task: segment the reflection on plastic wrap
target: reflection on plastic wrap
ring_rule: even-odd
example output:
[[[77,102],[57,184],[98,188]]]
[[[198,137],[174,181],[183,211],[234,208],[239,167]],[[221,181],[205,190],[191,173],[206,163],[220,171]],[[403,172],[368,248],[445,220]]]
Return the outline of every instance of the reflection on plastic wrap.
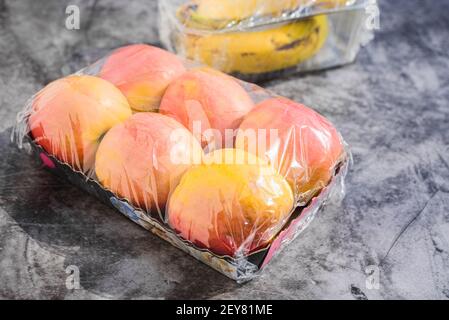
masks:
[[[363,0],[247,0],[243,1],[239,0],[171,0],[160,2],[164,9],[176,12],[177,17],[182,25],[194,29],[234,31],[269,24],[277,23],[312,15],[335,12],[337,10],[344,10],[349,9],[366,4],[369,1]]]
[[[253,278],[283,244],[294,238],[305,227],[339,181],[344,180],[349,154],[341,136],[329,121],[308,107],[217,71],[185,61],[166,51],[139,43],[119,49],[99,61],[75,74],[52,82],[36,94],[19,114],[13,135],[20,148],[28,144],[49,170],[67,179],[121,212],[133,221],[239,282]]]

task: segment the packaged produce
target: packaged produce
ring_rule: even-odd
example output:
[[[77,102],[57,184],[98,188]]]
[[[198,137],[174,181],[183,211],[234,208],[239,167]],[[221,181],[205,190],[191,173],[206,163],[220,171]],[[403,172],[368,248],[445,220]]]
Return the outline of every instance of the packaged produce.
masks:
[[[165,0],[159,2],[160,20],[159,34],[165,47],[188,59],[202,63],[245,80],[260,81],[295,72],[317,70],[350,63],[354,60],[361,46],[373,38],[370,22],[373,7],[378,8],[374,0],[283,0],[279,1],[265,0],[247,0],[243,1],[215,0]]]
[[[298,235],[333,193],[342,194],[341,186],[348,166],[349,153],[340,134],[326,118],[306,106],[215,70],[182,59],[167,51],[144,44],[136,44],[117,49],[101,60],[72,75],[53,81],[33,96],[18,116],[13,137],[20,148],[27,146],[49,171],[63,177],[122,213],[135,222],[231,278],[241,282],[253,279],[280,248]]]

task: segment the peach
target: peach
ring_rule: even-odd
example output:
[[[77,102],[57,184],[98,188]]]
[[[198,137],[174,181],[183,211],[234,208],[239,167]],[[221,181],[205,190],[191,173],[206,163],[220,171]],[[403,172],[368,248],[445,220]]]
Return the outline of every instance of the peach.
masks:
[[[327,185],[339,160],[344,152],[342,141],[340,135],[330,122],[319,114],[303,105],[282,97],[267,99],[256,106],[245,118],[241,124],[236,139],[236,148],[241,148],[249,152],[254,153],[270,162],[282,176],[286,177],[299,201],[305,203],[323,187]]]
[[[186,172],[170,198],[167,212],[169,225],[183,238],[190,241],[200,248],[206,248],[219,255],[237,256],[244,255],[267,245],[285,224],[293,208],[294,202],[292,191],[286,180],[280,175],[266,162],[242,150],[234,149],[221,149],[207,154],[202,165],[194,166]]]
[[[143,44],[136,44],[123,47],[116,50],[108,57],[101,69],[100,73],[100,77],[109,81],[118,87],[127,98],[133,110],[140,111],[154,111],[158,109],[161,98],[169,83],[182,74],[185,70],[182,61],[175,55],[159,48]]]
[[[168,195],[177,185],[182,174],[195,162],[201,162],[203,152],[199,144],[188,130],[172,118],[156,113],[136,113],[126,121],[112,128],[103,139],[96,154],[96,174],[99,182],[105,187],[120,197],[128,200],[133,204],[149,212],[154,208],[160,213],[165,206]]]
[[[197,139],[201,140],[202,146],[212,150],[232,146],[233,140],[233,132],[226,136],[226,129],[237,129],[243,118],[254,106],[253,102],[242,86],[233,78],[220,72],[207,68],[197,68],[185,73],[180,77],[170,84],[162,99],[160,108],[160,112],[174,118],[188,128],[194,135]]]
[[[109,82],[97,77],[82,75],[74,75],[54,81],[49,84],[37,94],[32,103],[28,125],[34,140],[48,152],[60,160],[85,173],[89,173],[93,169],[95,153],[102,137],[110,128],[131,116],[131,109],[126,99],[120,91]]]

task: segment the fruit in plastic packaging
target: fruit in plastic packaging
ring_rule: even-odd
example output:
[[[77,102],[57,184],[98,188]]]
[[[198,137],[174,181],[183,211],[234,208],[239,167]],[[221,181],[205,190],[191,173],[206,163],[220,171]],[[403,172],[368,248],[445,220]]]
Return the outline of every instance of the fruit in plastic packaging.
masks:
[[[152,210],[161,212],[165,206],[169,192],[177,185],[182,174],[195,162],[201,163],[203,152],[199,144],[187,129],[173,119],[157,113],[146,112],[148,113],[136,113],[126,121],[112,128],[105,136],[101,143],[96,156],[96,173],[98,180],[102,185],[122,198],[126,199],[135,205],[148,211]]]
[[[202,67],[190,70],[172,82],[167,89],[163,97],[160,107],[160,112],[173,118],[181,123],[193,133],[198,140],[201,140],[203,147],[207,147],[208,151],[233,145],[233,133],[227,134],[226,129],[234,130],[238,128],[243,118],[254,106],[252,101],[248,94],[236,79],[222,73],[209,68]]]
[[[280,230],[288,219],[294,204],[292,191],[286,180],[262,159],[238,149],[220,149],[206,155],[204,164],[195,166],[186,172],[170,198],[168,208],[168,224],[185,239],[190,241],[201,248],[206,248],[219,255],[239,256],[252,252],[267,245]]]
[[[186,71],[183,62],[177,56],[169,52],[156,47],[143,44],[136,44],[119,48],[112,53],[106,60],[100,71],[100,77],[109,81],[118,87],[127,98],[133,110],[138,111],[156,111],[160,103],[161,98],[169,83]]]
[[[322,15],[308,18],[282,25],[270,26],[260,29],[232,32],[199,34],[191,33],[180,34],[176,41],[180,51],[185,52],[187,58],[203,63],[227,73],[239,75],[256,75],[288,69],[309,59],[321,50],[328,36],[328,20],[326,16]]]
[[[28,125],[35,142],[40,145],[48,152],[60,160],[85,173],[89,173],[93,169],[95,153],[102,138],[107,131],[115,125],[124,121],[131,116],[131,109],[126,98],[114,85],[98,77],[83,75],[72,75],[50,83],[37,94],[32,103]]]
[[[320,189],[327,185],[333,174],[336,166],[344,153],[341,137],[333,125],[321,115],[303,105],[285,98],[278,97],[266,100],[257,105],[245,118],[240,126],[236,139],[236,148],[241,148],[270,162],[273,167],[289,182],[297,199],[303,204],[307,203]],[[254,132],[258,133],[254,137]]]

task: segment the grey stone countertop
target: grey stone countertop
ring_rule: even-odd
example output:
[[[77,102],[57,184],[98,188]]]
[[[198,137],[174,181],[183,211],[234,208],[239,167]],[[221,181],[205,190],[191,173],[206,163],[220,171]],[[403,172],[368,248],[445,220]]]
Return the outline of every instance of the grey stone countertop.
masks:
[[[0,0],[0,298],[28,299],[79,298],[163,298],[374,299],[449,298],[449,34],[449,1],[381,0],[380,28],[375,40],[362,50],[356,62],[342,68],[267,82],[264,86],[280,94],[312,106],[333,121],[352,148],[354,163],[347,178],[347,195],[341,204],[326,207],[303,234],[279,254],[267,267],[259,278],[240,286],[138,226],[92,197],[50,174],[9,143],[9,134],[17,113],[32,94],[50,81],[70,73],[100,57],[110,49],[132,42],[157,43],[156,3],[152,1],[65,1]],[[81,29],[76,31],[65,29],[65,7],[75,3],[81,8]],[[77,265],[80,270],[81,289],[69,290],[66,286],[66,266]],[[371,270],[379,275],[379,285],[376,289],[366,285]]]

